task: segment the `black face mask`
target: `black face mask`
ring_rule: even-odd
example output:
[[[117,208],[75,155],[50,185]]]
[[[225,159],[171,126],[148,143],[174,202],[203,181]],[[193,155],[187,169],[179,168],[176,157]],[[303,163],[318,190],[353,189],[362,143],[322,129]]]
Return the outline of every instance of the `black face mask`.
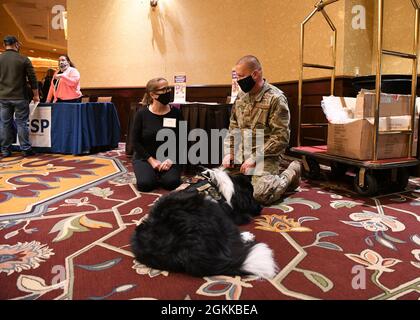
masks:
[[[256,84],[256,83],[252,77],[252,75],[251,75],[246,78],[239,80],[238,79],[238,83],[242,91],[246,93],[250,92],[254,87]]]
[[[172,100],[171,97],[171,92],[166,92],[168,93],[160,94],[156,100],[163,104],[164,105],[168,105],[171,101]]]

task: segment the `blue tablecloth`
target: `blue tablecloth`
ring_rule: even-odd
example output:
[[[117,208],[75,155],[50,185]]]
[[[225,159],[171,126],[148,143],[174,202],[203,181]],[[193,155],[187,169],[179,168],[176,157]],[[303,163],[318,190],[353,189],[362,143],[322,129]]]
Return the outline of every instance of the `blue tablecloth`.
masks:
[[[57,153],[79,154],[88,153],[95,147],[103,147],[116,148],[120,140],[120,124],[116,109],[113,103],[85,103],[75,104],[60,103],[53,104],[52,111],[51,138],[51,151]]]

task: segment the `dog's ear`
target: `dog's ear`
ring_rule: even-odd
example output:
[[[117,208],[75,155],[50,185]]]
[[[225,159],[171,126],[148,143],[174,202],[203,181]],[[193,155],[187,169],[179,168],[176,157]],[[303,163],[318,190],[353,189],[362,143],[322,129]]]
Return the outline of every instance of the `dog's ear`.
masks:
[[[214,170],[210,169],[206,169],[206,170],[201,172],[201,175],[205,177],[209,180],[213,182],[214,183],[218,184],[218,181],[216,179],[216,175]]]
[[[200,174],[208,170],[210,170],[202,165],[197,165],[196,168],[196,174]]]

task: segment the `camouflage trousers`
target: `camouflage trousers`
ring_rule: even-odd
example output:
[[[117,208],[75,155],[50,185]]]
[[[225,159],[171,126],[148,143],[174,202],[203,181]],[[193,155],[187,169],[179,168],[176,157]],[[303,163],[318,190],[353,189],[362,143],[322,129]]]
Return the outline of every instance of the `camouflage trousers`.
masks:
[[[265,206],[270,205],[280,199],[286,191],[289,191],[289,187],[292,182],[294,173],[287,169],[287,168],[290,163],[291,162],[283,158],[265,158],[263,170],[256,175],[252,176],[251,180],[254,190],[254,198],[261,204]],[[240,174],[240,166],[235,166],[234,168],[224,169],[229,174]]]

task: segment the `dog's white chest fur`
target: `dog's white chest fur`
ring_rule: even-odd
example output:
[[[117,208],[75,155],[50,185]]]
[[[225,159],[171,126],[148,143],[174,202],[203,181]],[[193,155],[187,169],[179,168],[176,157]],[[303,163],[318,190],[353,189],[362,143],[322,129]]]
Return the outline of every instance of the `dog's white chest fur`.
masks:
[[[215,169],[213,170],[207,170],[203,173],[210,177],[213,183],[217,184],[219,191],[223,195],[226,200],[227,203],[232,207],[231,201],[234,193],[234,185],[228,174],[224,171],[219,169]]]

